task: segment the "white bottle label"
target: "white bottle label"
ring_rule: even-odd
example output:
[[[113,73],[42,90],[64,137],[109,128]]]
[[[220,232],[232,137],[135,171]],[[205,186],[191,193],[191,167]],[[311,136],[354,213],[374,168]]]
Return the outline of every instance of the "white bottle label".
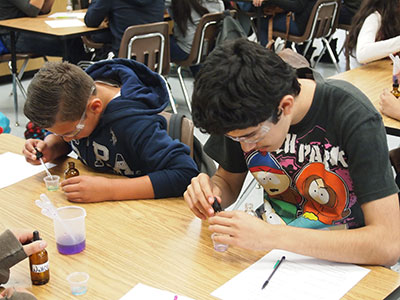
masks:
[[[38,265],[36,265],[32,264],[32,272],[37,273],[41,273],[46,271],[49,270],[49,263],[48,261],[42,264]]]

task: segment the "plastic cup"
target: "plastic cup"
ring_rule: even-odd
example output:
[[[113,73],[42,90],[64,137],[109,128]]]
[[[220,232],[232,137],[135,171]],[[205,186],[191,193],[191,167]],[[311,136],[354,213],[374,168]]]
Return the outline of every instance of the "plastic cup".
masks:
[[[51,175],[53,176],[47,176],[43,178],[44,181],[47,189],[50,191],[54,191],[58,190],[60,181],[60,176],[56,175]]]
[[[217,242],[218,241],[215,241],[214,237],[222,235],[214,232],[213,234],[212,232],[211,238],[213,242],[213,246],[216,251],[220,252],[224,252],[228,250],[229,245]]]
[[[77,206],[68,206],[64,207],[57,208],[59,218],[54,218],[54,225],[55,237],[57,245],[58,252],[62,254],[69,255],[79,253],[85,249],[86,243],[85,221],[86,213],[85,209],[81,207]]]
[[[89,276],[87,273],[83,272],[76,272],[69,274],[67,277],[67,282],[68,280],[70,286],[71,292],[74,295],[81,295],[85,294],[88,288],[88,284]]]

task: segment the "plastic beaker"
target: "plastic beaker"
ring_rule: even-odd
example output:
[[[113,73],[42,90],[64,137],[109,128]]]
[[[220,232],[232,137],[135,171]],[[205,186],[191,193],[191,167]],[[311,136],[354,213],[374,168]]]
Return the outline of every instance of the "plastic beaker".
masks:
[[[78,253],[84,250],[86,245],[86,241],[85,222],[86,212],[84,208],[77,206],[68,206],[64,207],[57,208],[59,218],[54,218],[54,225],[55,237],[59,253],[69,255]]]
[[[46,188],[50,191],[54,191],[58,190],[60,181],[60,177],[57,175],[50,175],[52,176],[47,176],[43,178],[44,181],[46,185]]]
[[[69,274],[67,277],[67,281],[68,281],[70,285],[71,293],[74,295],[81,295],[85,294],[88,288],[88,284],[89,276],[87,273],[83,272],[76,272]]]
[[[219,252],[224,252],[228,250],[229,245],[225,244],[215,241],[214,237],[223,235],[224,234],[220,234],[213,232],[215,233],[212,233],[211,237],[213,244],[214,249]]]

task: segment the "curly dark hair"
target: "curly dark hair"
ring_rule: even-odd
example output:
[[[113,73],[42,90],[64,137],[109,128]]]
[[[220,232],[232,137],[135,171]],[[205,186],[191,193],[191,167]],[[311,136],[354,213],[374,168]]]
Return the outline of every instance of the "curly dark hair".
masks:
[[[89,98],[91,89],[94,85],[94,80],[78,66],[65,62],[47,62],[35,75],[28,88],[27,99],[24,106],[24,113],[26,117],[37,125],[43,128],[50,128],[58,121],[74,121],[78,120],[84,111]]]
[[[286,95],[297,96],[300,92],[300,87],[295,70],[274,53],[258,44],[243,38],[233,41],[229,41],[218,47],[209,55],[195,80],[192,101],[192,115],[194,123],[201,131],[213,134],[224,134],[230,131],[256,126],[272,116],[275,124],[278,120],[278,107],[281,99]]]
[[[376,40],[385,40],[400,35],[400,20],[399,16],[400,12],[400,0],[364,0],[361,5],[358,11],[352,19],[351,30],[350,28],[349,34],[346,40],[346,55],[354,55],[353,51],[356,47],[357,40],[359,33],[366,18],[370,15],[376,11],[381,15],[381,26],[377,35]]]

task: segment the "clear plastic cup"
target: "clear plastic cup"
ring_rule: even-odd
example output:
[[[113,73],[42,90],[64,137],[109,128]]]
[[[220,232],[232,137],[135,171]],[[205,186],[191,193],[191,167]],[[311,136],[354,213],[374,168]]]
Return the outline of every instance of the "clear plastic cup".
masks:
[[[47,176],[43,178],[44,181],[47,189],[50,191],[54,191],[58,190],[60,182],[60,176],[56,175],[51,175],[53,176]]]
[[[74,295],[81,295],[85,294],[88,288],[88,284],[89,276],[87,273],[83,272],[76,272],[69,274],[67,277],[67,282],[68,280],[70,286],[71,292]]]
[[[55,237],[58,251],[62,254],[69,255],[78,253],[82,252],[85,248],[86,244],[86,240],[85,223],[86,212],[84,208],[77,206],[68,206],[64,207],[57,208],[59,218],[54,218],[54,225]]]
[[[213,234],[212,232],[211,238],[213,242],[213,246],[216,251],[220,252],[224,252],[228,250],[229,245],[217,242],[218,241],[215,241],[214,237],[222,235],[214,232]]]

